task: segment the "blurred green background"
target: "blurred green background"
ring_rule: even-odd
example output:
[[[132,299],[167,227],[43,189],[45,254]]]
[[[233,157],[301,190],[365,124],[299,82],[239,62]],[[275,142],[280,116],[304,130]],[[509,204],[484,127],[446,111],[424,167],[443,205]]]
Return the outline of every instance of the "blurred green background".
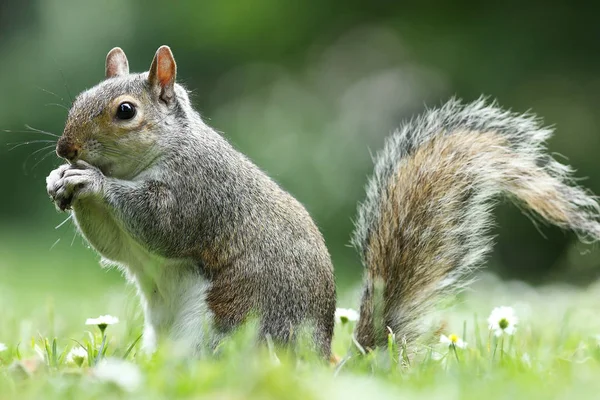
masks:
[[[193,102],[206,120],[300,200],[318,222],[332,253],[340,288],[359,283],[362,271],[354,251],[348,245],[357,202],[363,198],[363,186],[372,166],[370,155],[382,146],[384,138],[403,120],[454,95],[472,101],[483,93],[499,100],[501,105],[521,112],[532,110],[558,129],[548,146],[575,167],[585,186],[600,194],[600,112],[600,30],[596,10],[575,7],[569,2],[445,2],[432,0],[419,2],[330,0],[312,1],[241,0],[197,1],[144,1],[2,0],[0,4],[0,130],[23,131],[25,124],[60,135],[71,98],[103,78],[105,54],[115,45],[124,48],[133,71],[146,71],[158,46],[170,44],[178,63],[178,80],[194,91]],[[0,136],[0,283],[3,293],[12,292],[12,299],[68,298],[75,293],[125,286],[116,271],[102,271],[97,264],[98,258],[75,234],[71,222],[56,228],[67,216],[56,212],[45,194],[45,175],[60,163],[46,142],[12,148],[17,144],[51,137],[28,132],[2,132]],[[504,278],[519,278],[535,284],[552,281],[588,284],[600,274],[600,252],[553,227],[534,227],[516,208],[502,203],[497,210],[497,244],[488,266]]]

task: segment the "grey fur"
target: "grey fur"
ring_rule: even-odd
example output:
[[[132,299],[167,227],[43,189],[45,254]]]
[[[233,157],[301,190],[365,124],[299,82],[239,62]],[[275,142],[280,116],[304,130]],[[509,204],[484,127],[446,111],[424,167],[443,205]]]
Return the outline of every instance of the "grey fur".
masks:
[[[368,184],[366,200],[360,205],[352,242],[357,249],[367,270],[365,290],[357,335],[365,346],[377,345],[385,340],[385,326],[391,327],[399,339],[413,340],[424,334],[423,317],[434,308],[440,297],[458,291],[467,284],[472,273],[481,263],[491,248],[489,233],[493,201],[499,193],[506,193],[522,207],[536,212],[538,217],[561,227],[573,229],[584,239],[598,240],[600,236],[600,208],[595,198],[573,183],[570,167],[560,164],[546,153],[544,142],[553,132],[532,115],[521,115],[500,109],[494,103],[487,105],[483,98],[468,105],[453,99],[440,108],[431,110],[403,125],[387,139],[383,150],[376,155],[374,172]],[[381,301],[383,310],[380,318],[373,315]],[[377,281],[383,285],[382,293],[377,294]],[[393,207],[391,201],[401,201]]]
[[[176,67],[169,48],[160,47],[150,73],[128,74],[128,63],[123,51],[115,48],[107,58],[107,79],[76,97],[64,130],[56,151],[71,162],[49,173],[46,188],[60,210],[72,208],[78,229],[103,258],[104,264],[117,265],[137,287],[146,316],[144,342],[152,350],[157,337],[169,337],[183,344],[187,353],[199,354],[256,313],[260,319],[261,334],[284,344],[295,340],[299,332],[312,331],[315,347],[326,358],[330,353],[335,305],[335,285],[330,257],[320,233],[304,207],[211,128],[192,107],[186,89],[174,83]],[[444,294],[460,289],[491,247],[489,235],[491,201],[498,193],[507,193],[545,219],[594,240],[600,238],[599,207],[594,198],[571,182],[571,170],[545,154],[544,142],[551,133],[533,117],[506,112],[481,100],[468,105],[452,100],[439,109],[429,111],[395,131],[376,158],[374,174],[367,187],[367,198],[359,209],[353,241],[366,268],[365,288],[357,332],[359,342],[367,348],[385,344],[385,326],[392,328],[399,340],[416,340],[424,333],[422,318]],[[116,109],[121,102],[133,103],[138,112],[129,121],[116,118]]]
[[[120,265],[134,279],[145,302],[151,304],[162,283],[137,276],[128,258],[131,249],[123,248],[125,239],[120,240],[117,225],[152,255],[168,261],[183,260],[190,270],[185,279],[206,279],[209,283],[205,299],[216,331],[225,333],[242,323],[250,313],[256,312],[262,320],[261,333],[281,342],[288,342],[294,338],[301,325],[307,324],[313,327],[316,348],[325,356],[329,356],[335,306],[335,286],[330,258],[321,235],[304,207],[207,125],[192,108],[186,90],[176,84],[176,99],[165,105],[148,87],[147,73],[112,77],[78,96],[71,110],[59,148],[76,144],[82,148],[80,159],[92,165],[78,161],[49,177],[49,192],[63,208],[72,206],[79,229],[107,263]],[[123,95],[137,99],[144,121],[142,127],[116,134],[122,127],[106,114],[112,100]],[[86,187],[78,188],[65,180],[65,169],[95,169],[99,171],[88,176],[102,176],[101,190],[95,196],[83,196]],[[108,226],[110,220],[115,222],[110,234],[98,229],[99,223]],[[102,208],[99,217],[91,216],[96,208]],[[168,317],[169,324],[184,324]]]

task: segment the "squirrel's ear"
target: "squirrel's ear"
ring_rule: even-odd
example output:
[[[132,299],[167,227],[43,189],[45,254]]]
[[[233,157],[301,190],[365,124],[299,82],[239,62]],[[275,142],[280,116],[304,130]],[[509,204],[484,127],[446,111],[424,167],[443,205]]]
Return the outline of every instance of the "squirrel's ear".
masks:
[[[108,53],[106,58],[105,73],[105,79],[129,74],[129,67],[127,58],[123,50],[119,47],[115,47]]]
[[[148,81],[153,89],[165,103],[169,103],[175,96],[174,88],[176,75],[176,64],[172,52],[168,46],[163,45],[157,50],[149,71]]]

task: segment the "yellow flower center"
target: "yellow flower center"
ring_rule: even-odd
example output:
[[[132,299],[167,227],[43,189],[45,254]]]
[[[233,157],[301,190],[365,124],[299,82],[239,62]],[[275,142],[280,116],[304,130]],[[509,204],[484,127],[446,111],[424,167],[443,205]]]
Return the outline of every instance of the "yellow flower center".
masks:
[[[458,342],[459,338],[456,334],[453,334],[449,335],[449,338],[452,343],[455,344]]]

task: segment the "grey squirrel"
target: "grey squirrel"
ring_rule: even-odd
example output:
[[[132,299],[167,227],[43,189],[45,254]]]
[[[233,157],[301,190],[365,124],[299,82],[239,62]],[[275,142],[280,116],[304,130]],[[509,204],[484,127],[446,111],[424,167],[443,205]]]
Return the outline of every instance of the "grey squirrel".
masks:
[[[332,263],[321,233],[303,206],[210,127],[192,107],[186,89],[176,82],[176,63],[168,46],[158,48],[148,73],[130,73],[127,58],[119,47],[107,53],[105,80],[77,96],[69,112],[64,132],[57,144],[56,153],[67,161],[47,176],[47,192],[61,211],[72,210],[76,227],[108,265],[117,265],[137,288],[145,315],[144,348],[153,351],[159,338],[171,338],[193,354],[212,347],[255,313],[258,317],[261,337],[270,337],[280,344],[294,341],[302,327],[309,326],[316,351],[324,357],[330,356],[336,304],[336,292]],[[594,197],[573,182],[570,169],[546,154],[544,143],[551,133],[535,117],[505,111],[481,99],[467,105],[453,99],[438,109],[432,109],[404,124],[387,139],[383,150],[376,155],[374,173],[368,182],[366,200],[360,205],[353,240],[366,270],[360,316],[354,336],[365,350],[386,345],[388,328],[398,340],[414,342],[428,333],[423,318],[443,296],[460,290],[491,248],[491,210],[494,198],[503,193],[542,219],[594,240],[600,238],[600,208]]]

